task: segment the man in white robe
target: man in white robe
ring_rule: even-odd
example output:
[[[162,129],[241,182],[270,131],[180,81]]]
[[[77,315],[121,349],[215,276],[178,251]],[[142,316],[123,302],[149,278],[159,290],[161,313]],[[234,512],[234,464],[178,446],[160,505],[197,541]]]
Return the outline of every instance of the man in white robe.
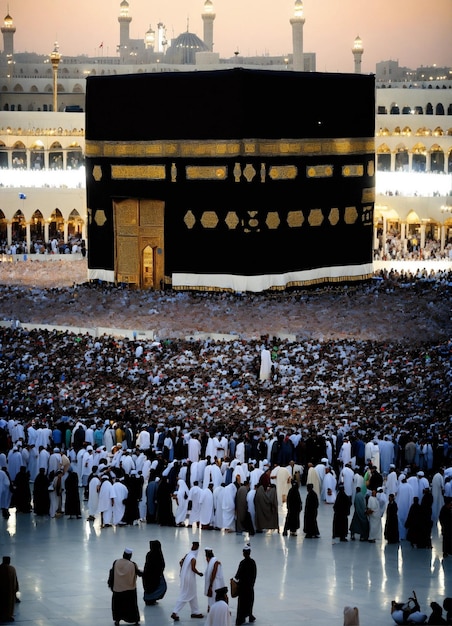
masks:
[[[218,459],[222,459],[228,456],[228,441],[226,437],[219,432],[213,439],[213,444],[214,456]]]
[[[436,524],[439,518],[439,513],[441,509],[444,504],[444,469],[440,468],[435,474],[432,479],[432,483],[431,485],[433,501],[432,510],[432,521]]]
[[[231,626],[232,622],[231,613],[228,602],[228,588],[226,587],[215,590],[215,600],[208,614],[205,624],[205,626]]]
[[[214,488],[213,494],[214,506],[214,527],[216,530],[220,530],[224,528],[223,515],[223,499],[225,486],[221,485]]]
[[[114,498],[113,509],[112,522],[114,526],[120,525],[124,525],[123,520],[124,515],[125,511],[125,501],[128,496],[128,490],[122,479],[118,480],[114,479],[112,486],[113,500]]]
[[[189,498],[189,490],[184,479],[179,478],[177,482],[177,488],[173,495],[177,505],[175,513],[175,520],[176,526],[185,526],[185,522],[187,515],[188,504]]]
[[[380,516],[383,517],[385,513],[387,507],[388,501],[388,497],[384,492],[384,491],[383,487],[379,487],[377,490],[376,496],[379,503],[380,511]]]
[[[201,445],[197,434],[193,434],[190,438],[188,442],[188,456],[189,460],[193,463],[199,461],[201,453]]]
[[[12,482],[15,480],[16,476],[19,472],[20,468],[23,464],[22,456],[17,446],[13,446],[13,447],[9,452],[7,458],[7,463],[8,473]]]
[[[407,529],[405,528],[405,524],[411,505],[412,505],[414,496],[416,495],[411,486],[408,482],[405,475],[401,474],[399,478],[400,482],[396,498],[396,502],[398,507],[399,535],[401,540],[406,539],[406,535]]]
[[[208,613],[215,602],[215,592],[217,589],[225,587],[225,583],[222,564],[218,558],[214,556],[212,548],[205,548],[205,554],[207,565],[204,575],[204,593],[207,597]]]
[[[222,504],[223,512],[223,527],[226,532],[231,532],[235,531],[236,523],[236,499],[237,489],[236,484],[231,483],[224,488],[223,500]]]
[[[259,380],[263,381],[270,380],[272,371],[272,367],[271,352],[267,348],[263,347],[261,351],[260,364]]]
[[[201,508],[200,504],[201,492],[202,491],[198,484],[198,481],[195,481],[189,492],[189,497],[188,499],[191,504],[191,509],[189,513],[189,525],[199,524],[200,520]]]
[[[396,470],[394,464],[390,464],[390,470],[386,479],[385,485],[384,486],[385,492],[388,496],[392,493],[395,497],[397,495],[398,485],[398,479]]]
[[[201,490],[200,501],[200,521],[201,529],[208,530],[213,527],[214,516],[213,497],[213,485],[211,482],[208,487],[206,487]]]
[[[250,489],[253,490],[259,482],[260,477],[261,477],[264,472],[263,469],[262,469],[258,467],[254,467],[250,472],[249,481],[250,485]]]
[[[96,515],[98,511],[99,501],[99,491],[101,482],[99,477],[97,475],[93,475],[89,481],[88,486],[88,504],[87,502],[88,510],[88,521],[94,521]]]
[[[48,467],[50,455],[50,453],[42,446],[39,447],[38,466],[38,473],[41,468],[45,469],[46,476],[48,473]]]
[[[0,468],[0,507],[2,511],[2,515],[4,519],[8,519],[10,516],[9,509],[11,501],[12,494],[11,489],[11,481],[9,477],[7,472]]]
[[[256,493],[256,489],[257,487],[253,488],[250,488],[247,494],[247,502],[248,510],[250,514],[252,522],[253,528],[254,530],[255,526],[255,505],[254,500]]]
[[[389,473],[391,464],[393,464],[394,460],[394,444],[391,439],[389,435],[385,435],[383,440],[379,440],[378,442],[380,458],[380,471],[383,475],[387,475]]]
[[[291,486],[291,475],[286,467],[278,467],[276,479],[276,486],[279,506],[280,506],[287,501],[287,495]]]
[[[376,494],[377,494],[376,490],[372,490],[371,494],[368,499],[367,504],[367,512],[369,523],[369,534],[368,541],[371,543],[375,543],[375,541],[381,539],[382,531],[382,524],[380,512],[380,506]]]
[[[101,480],[101,484],[99,490],[98,512],[101,516],[101,527],[110,527],[112,524],[113,515],[114,497],[113,485],[111,483],[108,476],[104,475]]]
[[[308,463],[307,484],[312,484],[314,492],[316,493],[319,500],[321,499],[321,490],[322,486],[320,480],[319,475],[312,463]]]
[[[375,438],[366,444],[365,449],[365,459],[366,463],[371,460],[372,466],[376,467],[380,473],[380,452],[378,444],[378,440]]]
[[[423,471],[419,471],[417,474],[418,484],[418,492],[419,502],[421,502],[424,494],[424,490],[430,488],[430,485],[428,480],[425,476]]]
[[[351,443],[348,437],[344,437],[344,439],[340,449],[338,459],[342,465],[343,466],[347,465],[346,464],[351,462],[351,450],[352,452]]]
[[[197,570],[196,564],[199,548],[199,542],[193,542],[191,549],[180,562],[181,569],[180,572],[180,591],[171,618],[175,621],[180,621],[179,613],[187,602],[190,604],[192,618],[201,618],[204,616],[200,613],[197,595],[196,576],[202,577],[203,573]]]
[[[342,469],[339,476],[339,482],[344,485],[344,490],[347,496],[352,500],[353,494],[353,483],[354,473],[351,467],[351,463],[347,463]]]
[[[144,427],[143,428],[138,435],[136,441],[136,446],[141,450],[146,450],[150,449],[151,445],[151,439],[149,431]]]
[[[326,469],[322,485],[321,499],[327,504],[334,504],[337,494],[336,488],[337,484],[336,478],[333,472],[330,468],[326,468]]]
[[[29,455],[28,470],[30,474],[30,481],[33,483],[35,479],[39,472],[38,465],[39,453],[35,445],[36,444],[29,444]]]

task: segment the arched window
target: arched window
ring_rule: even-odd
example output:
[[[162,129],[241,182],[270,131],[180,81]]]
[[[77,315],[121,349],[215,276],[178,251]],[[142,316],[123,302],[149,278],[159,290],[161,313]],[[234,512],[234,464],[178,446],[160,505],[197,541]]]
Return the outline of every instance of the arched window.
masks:
[[[426,114],[429,115],[433,115],[433,107],[431,103],[429,101],[426,106]]]
[[[7,220],[2,210],[0,210],[0,241],[2,242],[6,242],[7,240]]]
[[[444,107],[442,103],[437,103],[435,111],[436,115],[444,115]]]
[[[12,167],[16,169],[19,168],[27,168],[27,155],[25,145],[21,142],[16,142],[13,147],[12,154]]]
[[[12,222],[12,242],[21,242],[26,240],[26,224],[24,215],[21,210],[18,210],[13,217]]]
[[[444,164],[445,160],[443,151],[438,144],[434,144],[432,147],[430,152],[431,158],[430,168],[431,172],[444,172]]]
[[[426,170],[426,159],[427,151],[425,145],[421,143],[417,143],[412,150],[413,155],[412,160],[412,171],[425,172]]]
[[[33,214],[30,223],[30,237],[32,242],[44,242],[44,219],[41,211],[37,210]],[[30,252],[35,252],[35,250],[30,250]]]
[[[409,106],[404,106],[402,109],[402,114],[411,114],[411,107]]]
[[[76,209],[71,211],[68,220],[68,237],[81,238],[82,232],[83,221],[80,215]]]
[[[55,239],[59,240],[63,239],[64,235],[64,219],[60,210],[57,207],[53,212],[50,219],[49,226],[49,239]]]
[[[67,154],[67,169],[79,169],[83,164],[83,155],[81,147],[77,143],[73,142],[69,147]]]
[[[8,166],[8,153],[7,148],[4,142],[0,142],[0,168],[7,168]]]
[[[403,144],[399,144],[396,149],[395,158],[395,167],[396,171],[408,171],[409,161],[408,150]]]
[[[17,84],[13,87],[13,91],[16,92],[23,92],[23,88],[21,84]]]
[[[390,114],[392,115],[396,115],[400,113],[400,110],[397,104],[396,105],[395,103],[391,105],[390,110]]]
[[[49,167],[52,169],[63,169],[63,152],[61,144],[58,142],[53,142],[49,150]]]
[[[42,141],[38,140],[31,146],[30,153],[30,165],[31,169],[40,170],[45,167],[44,156],[44,146]]]
[[[387,144],[383,144],[377,148],[377,171],[391,171],[391,153],[390,149]]]

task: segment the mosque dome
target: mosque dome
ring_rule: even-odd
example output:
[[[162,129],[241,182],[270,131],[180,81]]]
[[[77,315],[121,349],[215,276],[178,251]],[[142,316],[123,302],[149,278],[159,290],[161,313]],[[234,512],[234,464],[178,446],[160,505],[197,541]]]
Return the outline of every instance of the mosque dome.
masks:
[[[196,53],[199,52],[209,51],[209,50],[205,43],[196,35],[187,31],[178,36],[176,39],[172,40],[171,45],[167,50],[166,61],[173,64],[192,65],[196,65]]]

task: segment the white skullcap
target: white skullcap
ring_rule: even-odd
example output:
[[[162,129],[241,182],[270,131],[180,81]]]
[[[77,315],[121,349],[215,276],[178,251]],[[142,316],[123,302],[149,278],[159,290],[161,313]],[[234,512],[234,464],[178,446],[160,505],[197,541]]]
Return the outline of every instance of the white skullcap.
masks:
[[[125,548],[124,551],[125,554],[132,555],[133,552],[132,549],[128,548]]]

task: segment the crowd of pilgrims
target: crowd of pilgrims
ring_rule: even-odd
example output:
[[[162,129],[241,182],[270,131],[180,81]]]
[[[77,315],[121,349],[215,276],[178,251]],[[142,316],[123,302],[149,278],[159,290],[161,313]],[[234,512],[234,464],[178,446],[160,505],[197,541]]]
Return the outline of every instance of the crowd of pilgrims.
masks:
[[[18,512],[54,517],[65,515],[81,519],[80,493],[85,497],[89,522],[99,518],[103,528],[115,525],[136,525],[141,521],[166,526],[194,525],[204,530],[246,533],[280,530],[279,509],[287,508],[283,534],[297,535],[302,508],[300,484],[308,486],[304,510],[303,530],[307,538],[319,538],[317,515],[320,502],[333,505],[332,534],[342,542],[359,535],[360,540],[374,542],[382,538],[382,519],[386,512],[384,536],[390,544],[405,539],[418,548],[431,548],[432,526],[440,522],[444,536],[444,556],[451,554],[452,466],[448,442],[430,439],[421,444],[408,434],[402,433],[396,443],[390,435],[365,441],[344,421],[335,434],[326,435],[309,432],[305,438],[295,429],[270,429],[265,436],[236,431],[229,437],[219,432],[212,436],[204,429],[191,430],[141,424],[135,433],[130,422],[99,421],[94,424],[57,422],[53,430],[45,423],[24,423],[12,418],[0,422],[3,437],[0,455],[0,499],[4,518],[8,518],[11,506]]]
[[[333,540],[396,543],[403,540],[417,548],[430,548],[435,527],[442,533],[442,556],[452,555],[452,505],[451,386],[452,342],[404,344],[346,339],[290,341],[264,336],[257,340],[129,340],[105,335],[99,338],[60,331],[28,330],[16,326],[0,329],[0,506],[5,520],[14,508],[19,515],[84,518],[105,528],[145,523],[172,526],[188,526],[242,533],[279,532],[295,536],[301,528],[306,539],[320,538],[317,516],[320,506],[331,515]],[[412,273],[381,271],[367,290],[391,290],[414,285],[445,293],[452,284],[452,272]],[[262,378],[262,354],[270,352],[271,374]]]
[[[387,541],[406,539],[415,547],[431,547],[432,524],[444,521],[450,537],[452,455],[450,428],[452,343],[414,346],[351,340],[293,342],[266,337],[253,341],[176,340],[142,341],[16,328],[1,328],[0,359],[2,399],[0,422],[0,501],[4,518],[13,506],[20,513],[81,518],[84,498],[90,521],[99,520],[102,526],[139,524],[140,520],[169,526],[195,524],[201,528],[250,533],[280,529],[278,509],[286,512],[283,534],[298,532],[302,507],[305,536],[319,537],[316,519],[319,503],[331,504],[333,536],[345,542],[347,535],[371,542],[381,538],[383,514]],[[262,354],[265,350],[271,357],[270,376],[261,377]],[[304,508],[300,498],[300,485],[308,485]],[[444,555],[452,552],[446,541]]]

